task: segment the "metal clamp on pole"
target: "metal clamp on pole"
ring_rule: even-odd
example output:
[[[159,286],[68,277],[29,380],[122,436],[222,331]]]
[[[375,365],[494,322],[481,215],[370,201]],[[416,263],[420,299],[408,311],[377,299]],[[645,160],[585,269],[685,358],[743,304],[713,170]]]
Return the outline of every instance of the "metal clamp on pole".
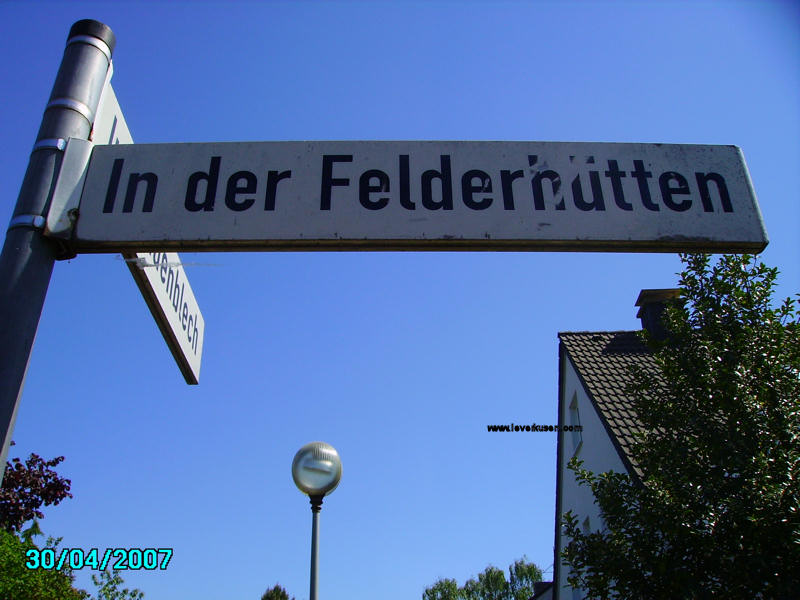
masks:
[[[43,229],[45,225],[46,221],[45,217],[38,215],[17,215],[11,219],[8,228],[8,230],[20,227],[26,227],[34,229]]]
[[[80,34],[78,35],[74,35],[69,38],[66,45],[68,46],[75,43],[82,43],[94,46],[104,54],[109,62],[112,60],[112,51],[108,44],[103,40],[92,35],[84,35]]]
[[[81,195],[93,145],[90,141],[71,137],[66,144],[60,168],[52,192],[50,204],[43,233],[58,245],[57,260],[72,258],[76,255],[70,244],[77,218]]]
[[[84,117],[91,126],[94,120],[94,111],[87,105],[74,99],[67,97],[60,98],[55,98],[48,102],[45,110],[53,108],[66,108],[75,111]]]
[[[39,150],[48,149],[53,149],[61,151],[65,150],[67,144],[67,140],[62,138],[46,138],[38,140],[33,146],[32,153]]]

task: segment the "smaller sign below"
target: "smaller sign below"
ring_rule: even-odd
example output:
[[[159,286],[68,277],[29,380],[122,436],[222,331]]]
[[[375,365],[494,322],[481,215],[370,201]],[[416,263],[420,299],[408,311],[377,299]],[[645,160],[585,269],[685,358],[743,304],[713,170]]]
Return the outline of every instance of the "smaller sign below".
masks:
[[[177,253],[156,251],[145,253],[123,253],[126,263],[187,383],[198,384],[201,362],[205,323],[184,269]]]

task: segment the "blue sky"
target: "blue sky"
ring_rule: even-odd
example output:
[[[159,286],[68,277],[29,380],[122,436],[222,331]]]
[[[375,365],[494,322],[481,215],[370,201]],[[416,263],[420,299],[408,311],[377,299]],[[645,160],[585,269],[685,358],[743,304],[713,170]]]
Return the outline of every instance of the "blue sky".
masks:
[[[486,433],[487,423],[556,422],[558,331],[637,329],[635,300],[641,288],[675,287],[681,262],[671,253],[218,253],[181,255],[207,324],[200,386],[186,386],[119,254],[85,255],[55,265],[15,428],[12,456],[67,456],[59,471],[71,480],[74,498],[47,510],[41,527],[70,547],[173,547],[174,556],[166,571],[122,573],[150,599],[253,600],[278,581],[299,600],[308,597],[310,509],[289,475],[293,454],[307,441],[324,440],[340,450],[343,480],[322,511],[320,597],[329,600],[379,597],[389,600],[416,598],[440,576],[464,581],[492,564],[504,569],[523,554],[544,569],[552,568],[556,436],[551,433]],[[6,32],[0,39],[4,143],[0,152],[0,219],[9,220],[70,25],[88,17],[107,23],[117,36],[113,85],[137,143],[284,140],[517,140],[736,144],[743,149],[771,241],[761,258],[781,270],[779,298],[799,291],[800,14],[793,2],[264,2],[260,3],[4,2],[0,8]],[[81,571],[77,583],[88,588],[89,571]]]

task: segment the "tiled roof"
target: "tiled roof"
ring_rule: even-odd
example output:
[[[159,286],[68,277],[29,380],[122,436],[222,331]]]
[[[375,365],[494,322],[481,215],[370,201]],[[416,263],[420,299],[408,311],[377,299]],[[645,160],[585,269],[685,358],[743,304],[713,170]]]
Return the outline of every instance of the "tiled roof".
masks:
[[[634,433],[642,430],[629,398],[624,391],[626,383],[630,380],[629,369],[631,365],[638,365],[649,370],[655,370],[655,363],[651,353],[635,331],[618,331],[614,332],[560,332],[558,336],[572,361],[612,440],[621,452],[622,459],[637,475],[642,476],[630,454]]]

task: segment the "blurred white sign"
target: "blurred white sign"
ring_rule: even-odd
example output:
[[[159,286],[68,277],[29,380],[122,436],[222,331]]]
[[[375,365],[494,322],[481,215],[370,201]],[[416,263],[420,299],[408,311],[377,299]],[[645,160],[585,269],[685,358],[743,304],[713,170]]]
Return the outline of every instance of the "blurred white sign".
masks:
[[[204,320],[178,254],[174,252],[153,251],[144,253],[123,252],[123,257],[187,383],[198,384],[204,335]],[[110,82],[107,82],[101,98],[91,136],[92,142],[96,144],[121,145],[133,145],[133,140]]]

